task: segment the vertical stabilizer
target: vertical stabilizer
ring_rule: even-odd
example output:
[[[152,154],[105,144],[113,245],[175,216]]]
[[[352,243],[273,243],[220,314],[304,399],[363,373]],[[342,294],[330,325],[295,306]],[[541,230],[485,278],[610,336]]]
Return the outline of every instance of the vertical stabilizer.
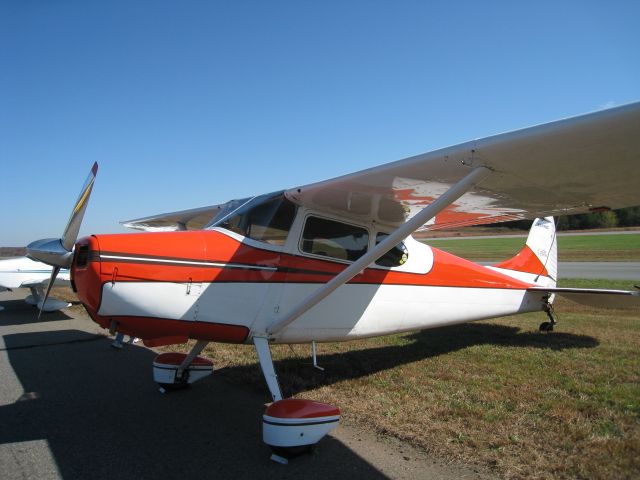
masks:
[[[492,268],[510,276],[542,286],[555,286],[557,277],[557,239],[554,221],[553,217],[535,218],[525,245],[518,254],[510,259],[495,265]]]

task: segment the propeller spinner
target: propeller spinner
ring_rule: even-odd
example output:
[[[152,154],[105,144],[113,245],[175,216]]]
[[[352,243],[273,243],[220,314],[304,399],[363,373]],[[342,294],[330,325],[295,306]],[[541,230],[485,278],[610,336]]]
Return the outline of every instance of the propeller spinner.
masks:
[[[78,234],[95,180],[98,169],[97,161],[92,167],[79,196],[75,204],[65,229],[61,238],[55,239],[45,239],[34,241],[27,246],[27,256],[35,260],[45,263],[54,267],[49,281],[44,299],[40,307],[39,318],[42,312],[56,278],[61,268],[70,268],[73,258],[73,247],[77,239]]]

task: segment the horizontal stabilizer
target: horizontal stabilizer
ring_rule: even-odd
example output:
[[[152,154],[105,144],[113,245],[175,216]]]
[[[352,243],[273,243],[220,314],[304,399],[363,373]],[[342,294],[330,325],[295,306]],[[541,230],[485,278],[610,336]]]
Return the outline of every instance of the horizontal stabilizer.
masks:
[[[578,303],[599,308],[636,308],[640,307],[640,291],[613,290],[603,289],[562,288],[532,287],[527,291],[538,292],[545,292],[558,295]]]

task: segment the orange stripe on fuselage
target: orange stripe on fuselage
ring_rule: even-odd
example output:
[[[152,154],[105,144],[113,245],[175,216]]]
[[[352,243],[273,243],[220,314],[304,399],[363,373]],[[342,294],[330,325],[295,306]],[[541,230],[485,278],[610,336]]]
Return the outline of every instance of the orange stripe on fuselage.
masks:
[[[328,260],[279,253],[246,245],[233,238],[216,231],[200,231],[196,232],[170,232],[98,236],[101,253],[101,281],[141,281],[213,283],[218,282],[325,283],[345,268],[345,264]],[[426,275],[373,268],[368,268],[348,283],[354,284],[378,284],[440,286],[483,288],[526,288],[530,285],[432,247],[434,258],[433,268]],[[121,260],[110,258],[118,256],[127,257]],[[194,262],[185,266],[179,262]]]

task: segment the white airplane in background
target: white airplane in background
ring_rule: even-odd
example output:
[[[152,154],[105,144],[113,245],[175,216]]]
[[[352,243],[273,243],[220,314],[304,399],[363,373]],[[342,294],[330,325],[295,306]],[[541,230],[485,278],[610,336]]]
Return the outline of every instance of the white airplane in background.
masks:
[[[47,298],[46,303],[42,303],[45,297],[44,287],[48,284],[53,268],[49,265],[31,259],[27,257],[14,257],[0,260],[0,292],[20,288],[29,288],[32,293],[25,298],[25,302],[31,305],[36,305],[40,310],[49,312],[59,310],[71,306],[70,303],[51,298]],[[67,269],[62,269],[59,275],[56,279],[55,285],[70,285],[70,271]],[[0,304],[0,311],[4,309]]]
[[[557,294],[588,304],[638,307],[640,296],[638,291],[557,288],[557,240],[552,216],[640,205],[640,102],[465,143],[325,181],[213,206],[127,221],[126,226],[151,232],[92,236],[76,239],[98,168],[94,165],[61,239],[36,240],[28,248],[29,255],[53,266],[52,282],[61,268],[71,268],[72,285],[91,318],[105,328],[141,338],[149,346],[197,341],[190,354],[164,353],[154,360],[154,378],[160,385],[176,387],[187,385],[213,372],[212,362],[197,356],[209,342],[253,343],[273,402],[263,416],[263,438],[280,456],[315,443],[339,422],[338,407],[302,399],[283,399],[270,351],[270,343],[312,343],[315,360],[315,342],[341,341],[430,328],[533,311],[546,311],[550,319],[539,327],[544,331],[553,331],[552,303]],[[487,268],[413,240],[412,232],[484,224],[535,217],[526,245],[514,258]]]

